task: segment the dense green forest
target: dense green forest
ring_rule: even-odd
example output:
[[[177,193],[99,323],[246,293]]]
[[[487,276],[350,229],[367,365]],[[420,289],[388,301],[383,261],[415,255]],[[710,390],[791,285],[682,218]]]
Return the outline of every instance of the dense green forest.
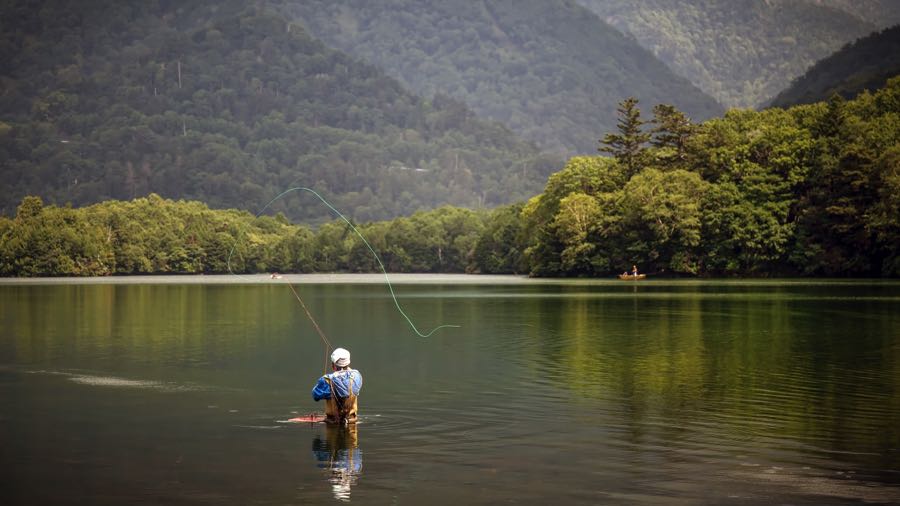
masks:
[[[623,270],[634,262],[650,273],[694,273],[712,275],[770,275],[774,274],[900,276],[900,78],[895,78],[875,94],[864,93],[851,102],[836,96],[828,101],[784,110],[775,108],[763,111],[731,110],[723,117],[695,126],[681,120],[677,113],[664,106],[654,108],[655,121],[649,146],[630,153],[615,141],[642,119],[628,121],[633,115],[621,114],[620,133],[606,136],[604,145],[617,151],[615,160],[596,158],[573,159],[563,171],[551,177],[544,193],[530,201],[523,212],[523,226],[530,231],[525,253],[530,272],[542,275],[598,275]]]
[[[793,81],[792,85],[773,99],[772,105],[779,107],[822,101],[836,93],[848,99],[865,90],[874,90],[883,87],[888,78],[900,74],[900,25],[873,34],[845,46],[838,52],[818,62],[803,75]]]
[[[875,93],[865,92],[849,102],[836,94],[827,101],[785,109],[731,110],[723,116],[696,125],[672,105],[658,104],[644,115],[636,98],[624,100],[619,106],[617,128],[603,137],[597,148],[613,156],[577,156],[549,178],[543,192],[524,203],[501,206],[490,212],[447,207],[389,221],[363,223],[360,228],[392,272],[528,273],[537,276],[610,276],[636,265],[653,275],[731,275],[900,276],[900,76]],[[23,199],[14,218],[0,218],[0,275],[30,276],[165,272],[227,272],[228,250],[235,247],[235,272],[373,271],[377,267],[368,251],[342,221],[333,221],[314,230],[287,222],[283,215],[256,218],[242,211],[213,211],[197,202],[175,202],[153,195],[130,202],[109,202],[78,209],[44,205],[37,196]]]
[[[243,210],[212,210],[203,203],[192,201],[174,201],[152,194],[132,201],[109,201],[81,208],[45,206],[39,197],[26,197],[18,207],[15,219],[0,218],[0,276],[27,276],[50,275],[79,276],[122,274],[179,273],[204,273],[376,271],[378,266],[372,254],[343,221],[326,222],[314,231],[306,226],[292,224],[281,214],[257,217]],[[470,256],[490,214],[456,207],[444,207],[382,222],[360,225],[361,232],[376,250],[387,269],[393,272],[464,272],[469,266]]]
[[[424,100],[404,90],[399,83],[375,68],[329,48],[275,11],[236,1],[117,1],[9,0],[0,4],[0,214],[11,215],[24,195],[40,195],[47,203],[83,205],[110,199],[126,200],[153,192],[166,198],[200,200],[215,208],[259,209],[269,197],[293,185],[313,186],[342,208],[353,208],[355,217],[365,220],[390,218],[445,204],[469,207],[490,207],[527,198],[537,193],[548,175],[563,164],[562,157],[548,157],[501,125],[480,120],[462,103],[442,94]],[[281,200],[277,209],[294,219],[328,220],[328,211],[307,198]]]
[[[303,23],[311,33],[333,46],[377,65],[423,96],[442,92],[466,103],[481,116],[500,121],[545,149],[569,154],[594,152],[597,135],[614,127],[616,103],[632,94],[652,103],[672,103],[698,121],[721,114],[723,108],[684,78],[678,77],[648,51],[571,0],[489,0],[481,3],[467,0],[310,0],[298,2],[284,0],[282,9]]]
[[[875,16],[898,8],[869,1],[853,0],[851,7],[838,1],[774,0],[763,1],[755,0],[577,0],[583,5],[621,30],[632,35],[661,60],[727,107],[755,107],[763,104],[789,85],[791,79],[802,74],[808,67],[837,50],[844,44],[870,33],[883,26],[862,19],[862,15]]]

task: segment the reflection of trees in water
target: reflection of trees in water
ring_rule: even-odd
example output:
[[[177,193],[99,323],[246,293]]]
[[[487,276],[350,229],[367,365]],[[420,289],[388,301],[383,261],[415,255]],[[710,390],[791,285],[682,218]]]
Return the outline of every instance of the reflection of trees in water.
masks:
[[[871,288],[860,285],[850,294],[815,285],[788,287],[774,286],[721,286],[684,292],[683,287],[641,286],[635,294],[629,287],[607,289],[610,297],[596,296],[584,287],[559,288],[564,296],[520,300],[526,363],[538,374],[566,387],[574,394],[574,401],[587,409],[598,408],[600,413],[616,413],[633,432],[634,442],[642,444],[654,438],[665,441],[696,437],[699,430],[709,437],[736,440],[749,436],[795,440],[813,439],[822,447],[844,452],[870,452],[872,457],[854,456],[853,460],[870,460],[887,468],[896,467],[897,458],[880,450],[895,447],[898,437],[896,385],[899,352],[891,337],[896,332],[883,304],[853,298],[872,294]],[[845,295],[832,303],[827,295]],[[659,420],[680,422],[659,424]]]
[[[351,487],[355,485],[362,468],[362,453],[358,447],[358,437],[357,426],[353,424],[348,426],[341,426],[325,425],[325,439],[318,433],[312,442],[312,451],[319,463],[317,467],[328,470],[328,480],[331,484],[335,498],[344,501],[350,501]]]
[[[21,293],[17,297],[32,296],[41,301],[40,311],[18,311],[10,329],[16,337],[17,353],[27,360],[34,362],[48,359],[53,350],[64,349],[69,358],[92,357],[125,351],[142,362],[170,364],[174,362],[191,362],[201,357],[205,361],[226,360],[284,335],[297,315],[297,304],[286,287],[273,284],[258,286],[225,285],[221,286],[173,284],[116,285],[112,284],[84,285],[79,284],[12,288]]]

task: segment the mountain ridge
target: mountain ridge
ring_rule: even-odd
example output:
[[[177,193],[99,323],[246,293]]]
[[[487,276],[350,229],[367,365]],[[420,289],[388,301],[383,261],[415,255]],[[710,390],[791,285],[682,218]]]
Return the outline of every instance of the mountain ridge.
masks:
[[[771,100],[769,106],[784,107],[827,100],[833,93],[849,99],[866,90],[873,91],[884,86],[888,79],[900,74],[900,24],[875,33],[846,45],[842,49],[826,58],[819,61],[804,73],[793,81],[791,85]]]
[[[270,197],[293,185],[314,186],[343,208],[353,208],[358,219],[380,219],[447,204],[475,207],[497,205],[532,195],[561,160],[543,155],[500,124],[481,121],[463,104],[441,94],[426,101],[411,94],[378,69],[325,46],[272,9],[232,2],[194,2],[190,3],[94,2],[80,6],[49,0],[36,9],[28,2],[9,2],[4,7],[0,52],[4,57],[0,73],[5,89],[0,101],[0,154],[7,162],[0,166],[0,210],[9,214],[23,195],[40,194],[50,203],[86,204],[111,198],[124,199],[155,192],[166,197],[200,199],[215,207],[259,208]],[[295,217],[325,219],[329,213],[314,204],[295,201],[281,203],[276,209]]]
[[[734,0],[725,2],[716,0],[576,0],[581,4],[624,32],[628,33],[680,75],[684,76],[727,107],[756,107],[764,104],[789,85],[791,79],[800,75],[811,65],[839,49],[841,45],[867,35],[878,28],[860,14],[851,12],[835,0],[814,2],[790,0]]]
[[[311,0],[302,2],[279,2],[280,9],[295,18],[326,43],[380,67],[419,94],[445,93],[467,103],[479,116],[500,121],[544,149],[570,154],[596,152],[598,138],[615,128],[615,109],[621,100],[633,95],[648,103],[671,103],[698,121],[724,112],[721,106],[683,78],[677,76],[647,50],[571,0],[527,1],[487,0],[478,2],[459,0],[434,1]]]

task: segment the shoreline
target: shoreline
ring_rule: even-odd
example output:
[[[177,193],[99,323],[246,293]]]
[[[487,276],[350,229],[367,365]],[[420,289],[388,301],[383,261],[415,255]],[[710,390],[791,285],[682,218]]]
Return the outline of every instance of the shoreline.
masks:
[[[246,284],[277,284],[281,283],[304,284],[378,284],[385,283],[385,274],[370,273],[279,274],[280,278],[272,278],[270,273],[258,274],[181,274],[74,277],[42,277],[0,278],[0,285],[46,285],[63,284],[76,285],[80,284],[93,285],[186,284],[207,285]],[[523,276],[509,275],[497,275],[402,273],[393,274],[389,273],[388,278],[392,284],[477,284],[484,283],[489,284],[502,283],[529,282],[534,279]]]
[[[880,278],[665,278],[634,280],[623,280],[615,278],[533,278],[523,275],[472,274],[388,273],[387,280],[394,285],[528,285],[607,285],[627,287],[678,285],[684,286],[710,284],[725,285],[786,285],[790,284],[805,285],[856,285],[864,283],[890,286],[900,284],[900,279]],[[258,274],[190,274],[134,275],[83,277],[0,277],[0,286],[81,285],[129,285],[182,284],[186,285],[295,284],[385,284],[386,278],[385,274],[367,273],[340,273],[280,274],[281,278],[272,278],[270,273]]]

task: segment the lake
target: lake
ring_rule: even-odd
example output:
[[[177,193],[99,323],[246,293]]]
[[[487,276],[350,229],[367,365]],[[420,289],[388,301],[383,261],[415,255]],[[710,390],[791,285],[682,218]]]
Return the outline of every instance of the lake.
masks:
[[[542,280],[495,276],[390,276],[400,307],[422,334],[439,325],[455,325],[422,339],[399,311],[382,276],[222,276],[25,280],[0,280],[0,502],[4,504],[425,504],[900,504],[900,282],[867,280],[674,280],[670,281]],[[286,420],[324,409],[309,393],[325,366],[325,346],[300,303],[301,299],[332,346],[347,347],[364,378],[358,427],[348,430]]]

